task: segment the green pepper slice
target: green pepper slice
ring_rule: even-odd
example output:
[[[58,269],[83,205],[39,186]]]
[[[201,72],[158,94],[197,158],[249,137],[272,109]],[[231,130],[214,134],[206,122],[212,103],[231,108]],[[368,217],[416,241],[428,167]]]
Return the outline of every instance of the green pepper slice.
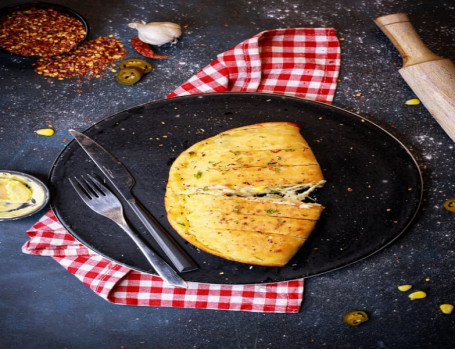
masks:
[[[143,72],[139,69],[137,68],[130,67],[122,69],[117,73],[116,80],[116,81],[122,84],[127,85],[132,85],[136,83],[142,78],[143,74]]]
[[[368,315],[363,311],[352,311],[346,314],[345,314],[343,318],[344,322],[351,326],[357,326],[364,322],[368,321],[369,319]]]
[[[141,69],[144,73],[148,73],[152,71],[152,65],[148,62],[142,59],[138,58],[132,58],[124,61],[120,63],[120,67],[121,69],[128,68],[133,67],[131,68],[136,68]]]
[[[455,198],[453,198],[445,201],[443,205],[446,210],[453,212],[455,212]]]

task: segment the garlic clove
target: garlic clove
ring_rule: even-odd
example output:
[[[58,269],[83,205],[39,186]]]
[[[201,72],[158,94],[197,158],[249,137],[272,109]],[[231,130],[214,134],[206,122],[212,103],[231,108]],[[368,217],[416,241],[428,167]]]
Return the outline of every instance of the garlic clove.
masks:
[[[175,23],[169,22],[149,22],[151,23],[132,22],[127,25],[131,28],[137,29],[138,33],[138,38],[142,41],[151,45],[160,46],[169,43],[173,44],[177,42],[177,39],[181,36],[182,32],[181,26]]]

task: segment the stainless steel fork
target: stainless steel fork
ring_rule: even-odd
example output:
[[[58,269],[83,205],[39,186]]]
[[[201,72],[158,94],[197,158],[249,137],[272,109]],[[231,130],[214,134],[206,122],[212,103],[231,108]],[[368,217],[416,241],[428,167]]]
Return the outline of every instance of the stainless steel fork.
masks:
[[[68,179],[83,201],[94,211],[103,216],[112,220],[123,229],[136,244],[159,275],[170,285],[181,287],[187,287],[186,283],[167,263],[142,241],[140,237],[131,229],[125,219],[121,202],[112,192],[92,176],[87,175],[88,179],[84,178],[82,175],[80,179],[74,177],[74,181]]]

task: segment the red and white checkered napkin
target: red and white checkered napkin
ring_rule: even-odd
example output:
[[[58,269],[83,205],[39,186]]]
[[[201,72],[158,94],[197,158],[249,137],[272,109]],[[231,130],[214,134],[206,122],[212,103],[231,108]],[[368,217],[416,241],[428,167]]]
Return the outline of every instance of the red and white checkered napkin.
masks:
[[[284,313],[289,312],[298,312],[303,298],[304,283],[303,279],[268,284],[248,285],[224,285],[189,282],[187,289],[172,287],[165,284],[160,277],[136,271],[110,261],[92,251],[74,239],[57,220],[54,214],[50,209],[27,233],[31,239],[21,248],[24,253],[45,256],[50,256],[104,299],[117,304],[144,306],[159,306]],[[219,55],[217,59],[204,68],[173,92],[168,97],[211,92],[234,91],[265,92],[291,95],[328,103],[332,101],[335,91],[340,63],[340,48],[334,29],[330,28],[281,29],[262,32]]]

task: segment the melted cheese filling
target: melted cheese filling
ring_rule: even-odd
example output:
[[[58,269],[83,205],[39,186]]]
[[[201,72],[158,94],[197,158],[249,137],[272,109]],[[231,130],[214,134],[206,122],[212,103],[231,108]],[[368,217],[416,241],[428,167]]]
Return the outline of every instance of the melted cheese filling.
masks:
[[[271,198],[273,203],[283,204],[285,203],[304,204],[305,199],[310,199],[310,194],[315,190],[323,187],[326,181],[323,180],[315,184],[308,184],[287,186],[265,187],[242,187],[234,188],[218,185],[201,188],[195,187],[186,189],[182,194],[188,194],[203,193],[209,195],[219,196],[221,195],[245,197],[254,200],[261,200],[261,198],[266,198],[269,202]]]

